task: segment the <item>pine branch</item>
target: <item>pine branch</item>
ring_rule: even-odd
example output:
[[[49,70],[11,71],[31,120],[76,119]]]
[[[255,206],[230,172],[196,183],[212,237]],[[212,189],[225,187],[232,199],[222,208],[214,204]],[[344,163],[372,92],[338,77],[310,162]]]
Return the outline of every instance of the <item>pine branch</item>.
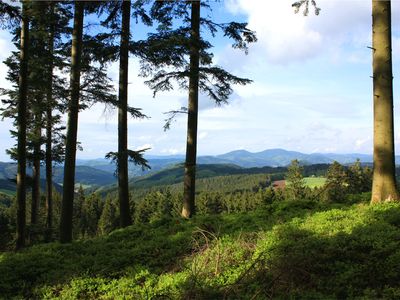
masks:
[[[176,116],[180,114],[186,114],[188,113],[188,109],[185,107],[181,107],[180,110],[174,110],[163,113],[169,115],[169,117],[163,121],[165,121],[165,123],[163,127],[164,131],[165,131],[169,130],[172,122],[175,121]]]

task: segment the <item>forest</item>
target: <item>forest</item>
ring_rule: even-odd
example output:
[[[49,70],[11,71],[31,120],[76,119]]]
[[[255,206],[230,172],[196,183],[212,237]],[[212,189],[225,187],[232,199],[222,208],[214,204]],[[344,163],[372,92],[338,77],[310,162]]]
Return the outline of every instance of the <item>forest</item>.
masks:
[[[387,299],[398,299],[400,295],[400,199],[398,187],[400,168],[395,163],[395,143],[392,38],[392,1],[372,0],[371,86],[373,106],[373,154],[371,163],[358,159],[343,163],[317,154],[310,163],[311,156],[275,149],[273,159],[286,161],[280,165],[262,165],[261,153],[252,157],[245,151],[234,151],[225,155],[202,157],[198,155],[200,106],[205,97],[218,106],[228,103],[237,86],[251,86],[255,80],[234,73],[215,63],[215,44],[221,39],[227,40],[233,50],[248,54],[258,42],[257,33],[248,23],[235,20],[217,22],[210,13],[217,3],[200,0],[175,0],[47,1],[0,1],[0,27],[11,35],[15,49],[6,60],[8,86],[0,87],[1,117],[12,121],[11,136],[16,142],[5,151],[14,163],[0,163],[0,299]],[[129,121],[149,118],[141,108],[130,106],[128,73],[143,79],[154,96],[178,89],[186,94],[186,106],[168,111],[162,127],[168,131],[180,115],[187,119],[185,155],[181,158],[171,157],[161,162],[147,158],[149,148],[129,149],[129,140],[138,134],[128,132]],[[77,153],[82,147],[79,137],[79,116],[97,104],[118,112],[117,151],[103,153],[108,165],[97,169],[79,164]],[[294,14],[321,16],[325,1],[300,0],[290,4]],[[111,65],[118,65],[118,82],[114,83],[110,76]],[[140,63],[134,71],[129,63],[133,58]],[[107,173],[112,164],[113,175]]]

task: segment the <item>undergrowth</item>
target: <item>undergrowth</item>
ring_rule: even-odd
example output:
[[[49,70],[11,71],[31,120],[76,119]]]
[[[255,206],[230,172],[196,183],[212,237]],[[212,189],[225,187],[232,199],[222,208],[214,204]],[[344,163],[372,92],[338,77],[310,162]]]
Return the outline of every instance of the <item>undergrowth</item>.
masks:
[[[75,242],[69,245],[55,243],[35,246],[18,253],[5,253],[0,255],[0,298],[85,299],[266,299],[270,298],[343,299],[348,298],[371,299],[400,299],[400,204],[392,203],[370,206],[352,199],[351,204],[335,205],[310,201],[286,201],[272,204],[261,210],[250,213],[200,216],[188,221],[177,219],[166,219],[145,225],[136,225],[123,230],[117,230],[105,237]]]

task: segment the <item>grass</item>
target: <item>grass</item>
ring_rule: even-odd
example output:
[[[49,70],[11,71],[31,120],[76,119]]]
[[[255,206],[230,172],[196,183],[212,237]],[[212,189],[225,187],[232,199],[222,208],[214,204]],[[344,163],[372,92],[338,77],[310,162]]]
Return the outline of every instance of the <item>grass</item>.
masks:
[[[113,232],[107,236],[65,245],[54,243],[35,246],[18,253],[4,253],[0,255],[0,298],[85,299],[263,299],[271,298],[338,299],[352,298],[367,299],[398,299],[400,295],[400,204],[389,203],[373,206],[360,203],[352,205],[333,205],[309,201],[285,201],[270,205],[261,210],[250,213],[196,217],[189,221],[174,219],[162,220],[151,224],[135,226]]]
[[[308,177],[304,178],[306,186],[311,187],[309,188],[321,187],[325,184],[326,180],[326,178],[322,177]]]

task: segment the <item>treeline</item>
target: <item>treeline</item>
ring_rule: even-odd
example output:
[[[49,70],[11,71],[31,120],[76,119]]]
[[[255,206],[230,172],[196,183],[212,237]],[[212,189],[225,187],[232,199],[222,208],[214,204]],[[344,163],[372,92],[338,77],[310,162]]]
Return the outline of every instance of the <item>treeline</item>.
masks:
[[[329,166],[324,174],[326,181],[322,187],[309,188],[304,181],[304,175],[310,175],[305,170],[308,166],[301,166],[296,160],[287,168],[287,172],[283,175],[287,182],[286,189],[272,187],[274,174],[240,175],[232,175],[198,179],[198,191],[196,195],[196,214],[203,215],[238,213],[243,212],[255,211],[259,209],[268,209],[269,205],[286,200],[299,201],[308,200],[318,202],[341,203],[352,202],[352,195],[371,191],[372,179],[372,170],[368,167],[363,167],[359,161],[349,166],[344,166],[336,162]],[[119,217],[118,196],[116,192],[103,195],[97,193],[85,194],[82,186],[76,194],[73,215],[73,239],[81,239],[106,234],[119,228]],[[130,196],[130,205],[131,217],[135,224],[153,222],[161,222],[167,219],[179,217],[183,197],[181,185],[173,185],[134,191]],[[9,249],[12,244],[15,226],[15,206],[10,198],[4,198],[0,203],[0,224],[3,229],[0,238],[3,242],[3,249]],[[44,207],[39,211],[38,224],[29,228],[31,242],[35,243],[45,241],[45,228],[46,216]],[[54,196],[54,209],[55,213],[52,221],[57,227],[60,223],[61,197],[58,193]],[[316,167],[310,167],[320,174],[321,170]],[[282,175],[278,174],[280,180]]]

